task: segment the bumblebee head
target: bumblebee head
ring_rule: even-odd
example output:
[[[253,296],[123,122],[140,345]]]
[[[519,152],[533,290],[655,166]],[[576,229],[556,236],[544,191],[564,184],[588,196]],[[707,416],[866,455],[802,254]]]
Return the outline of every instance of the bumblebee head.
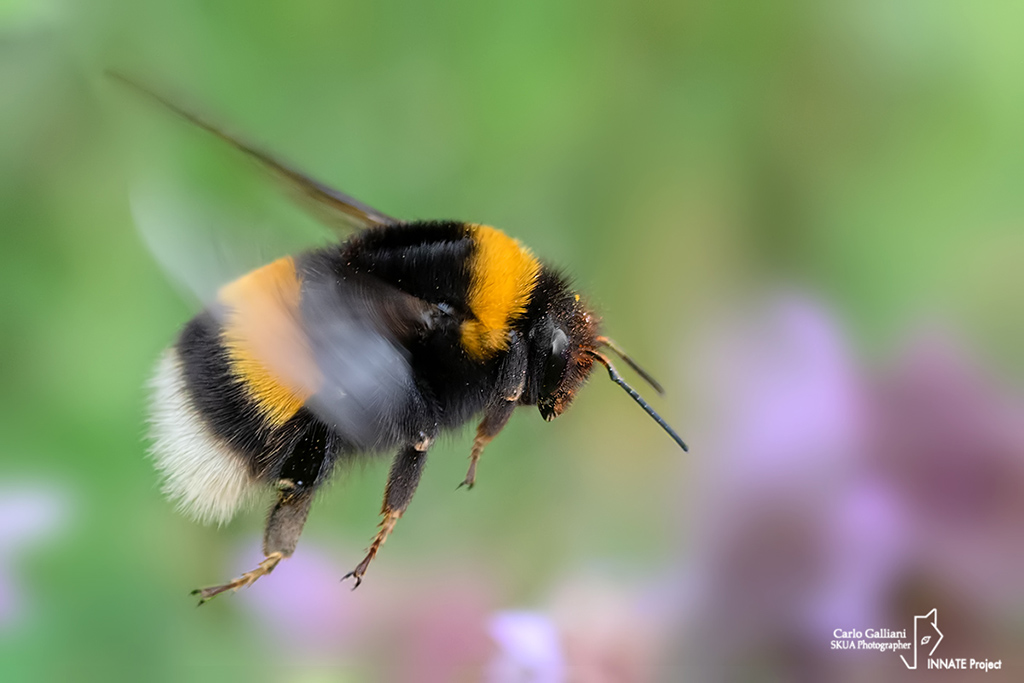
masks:
[[[566,410],[573,400],[578,389],[585,382],[593,368],[598,341],[598,319],[580,300],[579,295],[570,292],[566,296],[554,301],[536,329],[534,348],[538,362],[534,364],[538,408],[545,420],[550,421]]]
[[[531,321],[528,332],[529,355],[526,386],[520,404],[536,405],[545,420],[550,421],[562,414],[569,406],[597,363],[605,367],[611,380],[625,390],[672,438],[684,451],[688,448],[679,436],[618,373],[608,356],[609,351],[617,355],[659,393],[663,393],[662,387],[611,339],[600,333],[600,320],[581,300],[579,295],[571,291],[566,281],[550,271],[544,270],[527,315]]]

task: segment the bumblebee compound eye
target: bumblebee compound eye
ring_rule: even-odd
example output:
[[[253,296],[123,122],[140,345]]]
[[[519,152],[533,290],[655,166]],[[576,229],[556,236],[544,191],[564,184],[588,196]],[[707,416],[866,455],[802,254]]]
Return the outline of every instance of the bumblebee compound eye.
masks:
[[[567,402],[564,395],[566,392],[561,391],[569,361],[570,349],[570,341],[567,332],[559,327],[555,327],[552,332],[549,353],[544,364],[544,371],[538,407],[544,419],[550,421],[559,415],[564,409]]]
[[[549,395],[556,391],[564,374],[567,365],[569,340],[566,332],[557,327],[553,330],[549,356],[545,364],[544,378],[542,385],[542,394]]]

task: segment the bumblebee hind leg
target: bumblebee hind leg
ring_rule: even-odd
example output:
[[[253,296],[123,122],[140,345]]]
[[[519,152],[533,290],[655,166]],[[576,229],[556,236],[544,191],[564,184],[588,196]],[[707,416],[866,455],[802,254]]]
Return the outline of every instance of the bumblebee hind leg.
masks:
[[[241,575],[226,584],[194,590],[191,595],[198,595],[200,605],[224,592],[250,586],[263,575],[270,574],[280,561],[292,555],[294,551],[310,509],[314,494],[311,486],[302,491],[296,491],[292,480],[282,479],[279,483],[279,498],[269,514],[264,537],[264,551],[265,559],[254,569]]]
[[[395,457],[387,481],[381,513],[384,517],[380,524],[379,530],[367,551],[367,554],[354,570],[345,575],[342,579],[354,578],[353,590],[359,586],[368,567],[409,505],[417,487],[426,461],[427,452],[432,442],[432,438],[424,436],[420,441],[404,446]]]
[[[280,562],[293,554],[307,518],[318,486],[326,477],[333,463],[332,455],[335,450],[332,436],[323,425],[318,423],[310,426],[296,444],[291,454],[284,462],[277,482],[278,498],[269,513],[265,529],[263,547],[265,558],[256,568],[222,585],[195,590],[191,594],[200,596],[199,605],[224,592],[249,586],[262,576],[271,573]]]

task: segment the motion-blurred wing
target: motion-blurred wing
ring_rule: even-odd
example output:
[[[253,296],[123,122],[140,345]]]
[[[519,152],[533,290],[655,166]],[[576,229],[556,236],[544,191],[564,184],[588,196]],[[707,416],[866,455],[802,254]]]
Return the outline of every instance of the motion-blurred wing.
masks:
[[[344,234],[353,229],[359,230],[374,226],[398,224],[402,222],[361,202],[350,196],[297,170],[190,111],[179,106],[156,92],[117,72],[109,72],[110,76],[119,82],[155,101],[187,120],[221,139],[257,162],[287,186],[317,218],[323,221],[337,232]]]
[[[437,307],[370,275],[349,272],[336,256],[340,245],[268,261],[253,252],[251,241],[218,239],[229,226],[237,233],[246,227],[235,215],[158,186],[141,186],[132,195],[132,212],[143,238],[165,270],[194,294],[216,322],[233,374],[242,381],[269,424],[284,425],[300,408],[308,408],[338,433],[353,450],[366,451],[393,445],[416,395],[407,344],[444,317]]]
[[[309,408],[351,447],[362,452],[392,445],[404,436],[402,420],[412,413],[417,394],[406,343],[427,328],[436,316],[436,307],[370,275],[315,267],[325,260],[314,252],[295,258],[285,256],[223,287],[210,309],[218,321],[233,374],[241,380],[259,410],[271,424],[284,425],[301,407]]]
[[[307,269],[303,276],[301,312],[305,334],[319,373],[319,388],[307,401],[306,406],[362,451],[394,446],[395,441],[406,437],[403,420],[415,412],[419,394],[414,382],[407,343],[423,333],[439,315],[436,306],[404,292],[372,276],[350,273],[340,277],[335,272],[326,277]]]

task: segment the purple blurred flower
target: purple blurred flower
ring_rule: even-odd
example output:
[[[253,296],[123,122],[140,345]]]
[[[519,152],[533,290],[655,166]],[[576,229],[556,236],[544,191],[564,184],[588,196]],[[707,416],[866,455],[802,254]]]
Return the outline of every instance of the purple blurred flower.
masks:
[[[824,308],[801,298],[784,298],[742,317],[707,347],[704,379],[718,406],[700,465],[708,470],[696,502],[694,558],[687,571],[684,626],[687,648],[681,658],[707,681],[774,672],[808,680],[856,676],[849,657],[829,654],[832,630],[902,624],[925,608],[955,606],[963,629],[999,633],[998,621],[1019,612],[1024,596],[1019,578],[1024,570],[1024,406],[1020,396],[1001,389],[936,334],[917,344],[877,381],[853,361],[836,324]],[[856,663],[868,668],[878,661],[861,657]],[[1008,660],[1010,647],[999,652]]]
[[[697,503],[698,529],[688,599],[694,622],[700,624],[703,657],[711,657],[722,647],[757,650],[764,639],[787,638],[800,631],[807,615],[815,611],[817,595],[828,580],[828,543],[847,479],[853,471],[862,431],[863,409],[859,381],[837,325],[823,309],[804,299],[783,297],[764,309],[745,313],[709,342],[704,377],[718,408],[701,465],[708,469]]]
[[[558,629],[549,617],[535,612],[509,611],[500,612],[491,618],[488,631],[499,647],[499,652],[492,660],[488,668],[488,680],[494,683],[510,683],[524,681],[539,683],[556,683],[565,680],[565,661]]]
[[[767,482],[773,487],[805,487],[808,481],[819,482],[823,471],[831,476],[857,445],[863,419],[859,378],[838,325],[819,305],[796,296],[777,299],[764,308],[744,312],[711,337],[701,358],[702,367],[699,374],[707,386],[703,392],[718,409],[713,419],[719,427],[712,436],[715,449],[727,455],[727,462],[713,459],[730,484],[761,490]]]
[[[913,344],[896,365],[874,388],[871,466],[905,504],[915,548],[917,564],[937,582],[973,602],[981,602],[992,610],[1020,609],[1024,603],[1024,507],[1024,395],[1005,388],[969,361],[966,354],[946,339],[930,337]]]
[[[62,492],[51,487],[25,483],[17,485],[7,483],[0,491],[0,547],[3,551],[0,555],[0,628],[10,628],[26,608],[26,590],[16,576],[16,565],[20,556],[31,547],[45,542],[56,534],[64,524],[67,517],[68,499]]]
[[[348,649],[357,633],[363,602],[355,599],[347,586],[340,581],[340,562],[307,540],[296,554],[284,562],[270,575],[262,578],[250,588],[239,592],[237,598],[256,616],[258,624],[269,631],[275,639],[287,644],[287,650],[296,653],[299,659],[310,657],[328,659]],[[235,565],[238,574],[255,566],[263,558],[258,545],[244,549]]]

